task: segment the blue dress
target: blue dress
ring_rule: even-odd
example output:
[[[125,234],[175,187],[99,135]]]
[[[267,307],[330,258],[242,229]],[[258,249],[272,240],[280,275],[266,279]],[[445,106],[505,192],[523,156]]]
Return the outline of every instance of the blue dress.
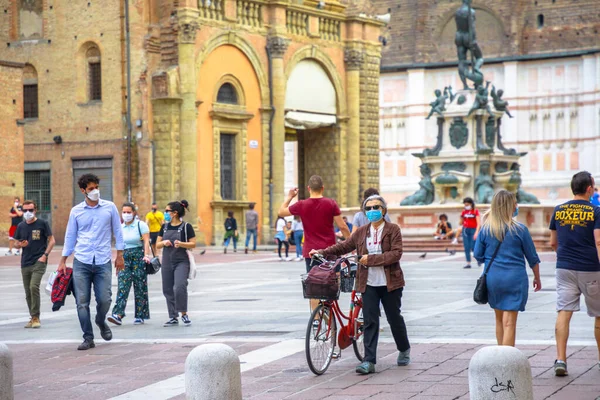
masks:
[[[524,311],[528,296],[529,282],[525,262],[525,258],[531,268],[540,262],[533,241],[527,227],[519,223],[517,229],[513,232],[508,231],[495,259],[487,274],[487,283],[490,308],[506,311]],[[478,262],[483,263],[487,266],[500,242],[488,231],[484,227],[480,232],[475,244],[474,255]]]

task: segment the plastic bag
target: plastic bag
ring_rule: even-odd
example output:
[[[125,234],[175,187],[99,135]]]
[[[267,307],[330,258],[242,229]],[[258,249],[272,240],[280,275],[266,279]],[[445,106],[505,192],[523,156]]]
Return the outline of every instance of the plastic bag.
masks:
[[[45,288],[46,293],[50,296],[52,293],[53,285],[56,278],[58,274],[58,271],[53,271],[49,276],[47,284]]]

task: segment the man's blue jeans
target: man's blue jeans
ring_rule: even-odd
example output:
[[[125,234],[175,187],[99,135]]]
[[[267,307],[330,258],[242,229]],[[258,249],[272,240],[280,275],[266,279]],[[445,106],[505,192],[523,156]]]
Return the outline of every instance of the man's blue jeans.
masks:
[[[110,309],[112,292],[111,293],[112,271],[112,265],[110,261],[104,265],[89,264],[85,264],[74,258],[73,267],[73,273],[74,293],[77,305],[77,310],[84,340],[94,338],[93,328],[91,322],[90,310],[91,292],[91,288],[93,283],[97,312],[95,320],[96,324],[103,326],[105,322],[106,315]]]
[[[251,235],[253,238],[253,251],[256,251],[257,245],[257,229],[247,229],[246,235],[245,248],[248,248]]]
[[[475,243],[474,237],[476,230],[476,228],[463,228],[462,234],[463,236],[463,243],[466,259],[469,264],[471,261],[471,252],[473,251]]]

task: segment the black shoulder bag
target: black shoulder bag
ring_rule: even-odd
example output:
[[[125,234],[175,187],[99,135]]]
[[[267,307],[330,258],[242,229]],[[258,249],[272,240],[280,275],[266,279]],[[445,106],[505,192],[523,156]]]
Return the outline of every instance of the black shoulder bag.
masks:
[[[155,274],[159,271],[161,267],[161,263],[159,257],[155,256],[154,251],[152,247],[152,245],[150,245],[151,251],[152,251],[153,257],[150,261],[150,263],[146,263],[146,273],[150,275]],[[140,225],[138,222],[138,230],[140,234],[140,237],[142,237]]]
[[[495,251],[490,261],[486,267],[483,274],[478,278],[475,289],[473,295],[473,299],[477,304],[484,305],[488,303],[488,291],[486,279],[487,274],[498,253],[499,249],[503,243],[500,242]]]

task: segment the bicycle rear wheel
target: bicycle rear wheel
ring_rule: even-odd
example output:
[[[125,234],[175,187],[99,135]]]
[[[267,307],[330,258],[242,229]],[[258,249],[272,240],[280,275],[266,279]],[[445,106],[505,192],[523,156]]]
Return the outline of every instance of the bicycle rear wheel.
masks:
[[[363,361],[365,356],[364,339],[364,322],[362,316],[362,309],[359,313],[359,318],[354,319],[355,328],[354,332],[355,338],[353,341],[353,346],[354,352],[358,360],[361,362]]]
[[[337,338],[337,329],[335,317],[331,308],[331,307],[321,304],[314,310],[308,323],[305,342],[305,350],[307,362],[310,369],[314,374],[319,375],[323,374],[328,368],[331,362]]]

